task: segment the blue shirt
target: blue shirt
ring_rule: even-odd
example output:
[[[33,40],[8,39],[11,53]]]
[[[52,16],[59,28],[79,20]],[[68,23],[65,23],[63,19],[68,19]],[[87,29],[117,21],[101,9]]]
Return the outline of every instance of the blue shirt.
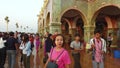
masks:
[[[31,52],[31,44],[29,40],[26,44],[25,42],[25,45],[20,45],[20,49],[22,50],[22,53],[28,55],[26,56],[30,56]]]

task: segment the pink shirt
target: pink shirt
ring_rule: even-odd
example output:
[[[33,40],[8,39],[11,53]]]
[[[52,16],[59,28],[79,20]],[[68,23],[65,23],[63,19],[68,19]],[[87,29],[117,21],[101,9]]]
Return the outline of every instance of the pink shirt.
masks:
[[[102,51],[102,44],[101,40],[99,40],[95,39],[95,47],[96,51],[95,54],[95,58],[96,62],[102,62],[102,59],[103,57],[101,53]]]
[[[50,54],[51,60],[56,60],[56,58],[61,54],[61,56],[57,59],[58,68],[65,68],[65,66],[66,64],[70,64],[71,62],[68,52],[65,49],[61,49],[60,51],[56,51],[55,48],[53,49],[53,53],[51,48],[51,52],[50,53],[52,52],[52,55]],[[63,50],[65,51],[62,53]],[[61,53],[62,53],[62,54]]]

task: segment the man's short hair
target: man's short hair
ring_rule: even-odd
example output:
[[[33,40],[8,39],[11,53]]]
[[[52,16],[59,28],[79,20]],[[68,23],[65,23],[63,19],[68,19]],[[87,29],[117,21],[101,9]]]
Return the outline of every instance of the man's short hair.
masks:
[[[9,34],[10,36],[14,36],[14,32],[10,32]]]
[[[102,33],[100,29],[96,29],[94,32],[94,34],[98,33],[101,34]]]
[[[75,34],[74,38],[75,37],[80,37],[80,34]]]

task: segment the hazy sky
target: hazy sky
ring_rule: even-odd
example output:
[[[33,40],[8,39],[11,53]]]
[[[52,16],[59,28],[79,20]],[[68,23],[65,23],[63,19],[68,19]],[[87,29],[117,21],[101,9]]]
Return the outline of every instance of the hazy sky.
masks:
[[[38,15],[40,11],[42,6],[43,6],[43,0],[0,0],[0,31],[6,31],[6,24],[4,19],[7,15],[8,16],[10,21],[9,24],[9,31],[16,31],[16,27],[15,25],[17,21],[20,27],[22,25],[24,27],[29,26],[29,29],[26,30],[22,29],[19,28],[19,31],[25,31],[29,32],[27,31],[33,32],[37,32],[37,18],[38,20],[37,13]]]

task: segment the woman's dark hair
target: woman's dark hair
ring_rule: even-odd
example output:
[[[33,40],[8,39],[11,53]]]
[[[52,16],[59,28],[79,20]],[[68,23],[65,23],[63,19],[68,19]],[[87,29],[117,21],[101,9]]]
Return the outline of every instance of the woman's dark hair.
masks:
[[[27,42],[29,41],[29,37],[28,34],[24,34],[24,40],[22,41]]]
[[[80,37],[80,34],[75,34],[74,38],[75,37]]]
[[[21,40],[24,35],[24,33],[21,33],[21,34],[20,36]]]
[[[61,36],[63,39],[63,43],[62,47],[64,47],[65,43],[65,39],[63,35],[61,34],[57,34],[53,40],[54,45],[56,46],[55,41],[56,41],[56,37]]]

